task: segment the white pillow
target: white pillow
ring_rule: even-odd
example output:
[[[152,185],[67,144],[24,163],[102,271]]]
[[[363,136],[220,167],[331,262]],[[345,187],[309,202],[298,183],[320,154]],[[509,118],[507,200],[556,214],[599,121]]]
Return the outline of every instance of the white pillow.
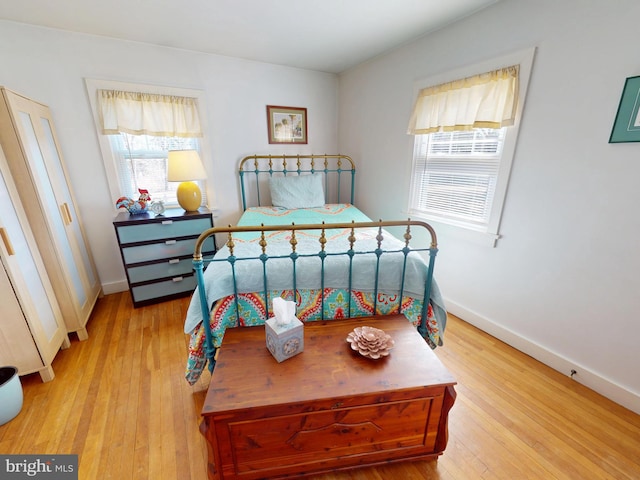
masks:
[[[310,208],[323,206],[325,202],[323,183],[323,178],[321,174],[310,174],[308,175],[272,176],[269,183],[271,193],[272,205],[289,209]]]

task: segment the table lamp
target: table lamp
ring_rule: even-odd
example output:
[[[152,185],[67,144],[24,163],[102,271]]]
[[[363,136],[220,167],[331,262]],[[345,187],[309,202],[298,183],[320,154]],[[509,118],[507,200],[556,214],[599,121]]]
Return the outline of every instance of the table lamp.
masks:
[[[173,182],[181,182],[177,189],[177,199],[180,206],[186,211],[197,211],[201,204],[202,196],[200,188],[193,180],[201,180],[206,179],[206,173],[201,160],[197,151],[193,150],[172,150],[168,152],[168,167],[167,180]]]

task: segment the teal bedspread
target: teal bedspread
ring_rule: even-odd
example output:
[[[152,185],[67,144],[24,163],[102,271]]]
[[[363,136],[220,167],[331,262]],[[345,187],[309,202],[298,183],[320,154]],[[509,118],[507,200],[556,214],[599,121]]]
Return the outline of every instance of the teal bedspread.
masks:
[[[322,223],[367,222],[372,220],[351,204],[330,204],[318,208],[287,210],[275,207],[256,207],[247,209],[238,223],[239,226]],[[238,259],[235,264],[235,287],[239,293],[264,292],[262,262],[258,259],[262,251],[257,233],[238,233],[233,236],[235,245],[234,254]],[[349,256],[343,253],[348,251],[350,229],[328,229],[324,232],[327,238],[325,250],[329,255],[325,261],[324,270],[325,288],[345,289],[349,287]],[[286,290],[292,288],[292,262],[288,256],[291,252],[291,231],[279,232],[270,232],[266,237],[268,244],[266,252],[271,258],[267,263],[268,290]],[[317,255],[320,250],[319,231],[296,231],[296,252],[300,255],[296,267],[296,289],[318,289],[321,273],[321,262]],[[356,230],[355,251],[370,253],[354,256],[351,288],[363,292],[373,292],[375,288],[376,266],[374,251],[377,247],[378,228]],[[385,273],[379,277],[378,290],[390,293],[398,293],[404,266],[403,242],[385,232],[382,247],[385,251],[396,251],[381,255],[380,271]],[[204,273],[208,304],[212,305],[216,301],[234,293],[234,277],[231,264],[224,260],[210,263]],[[422,300],[427,271],[425,259],[417,252],[411,252],[408,257],[403,294]],[[196,290],[187,313],[184,329],[185,333],[190,333],[203,320]],[[431,291],[431,302],[445,310],[436,284]],[[216,253],[215,259],[225,259],[230,255],[226,245]],[[446,322],[446,313],[441,320]]]
[[[380,257],[379,282],[376,289],[376,255],[378,228],[356,230],[354,248],[353,266],[345,252],[349,251],[351,229],[331,229],[331,223],[370,222],[369,218],[351,204],[329,204],[322,207],[292,210],[273,207],[254,207],[246,210],[237,226],[308,224],[327,224],[325,232],[327,240],[325,250],[328,254],[324,261],[324,291],[320,289],[321,261],[318,255],[321,249],[319,240],[321,231],[296,231],[296,284],[294,293],[292,284],[293,268],[291,258],[291,231],[266,233],[268,259],[266,266],[268,282],[266,303],[264,296],[263,264],[259,257],[262,252],[259,233],[249,232],[234,233],[235,276],[228,261],[229,251],[226,245],[217,252],[214,259],[206,268],[204,276],[207,301],[211,308],[210,327],[213,335],[214,347],[219,347],[226,328],[241,325],[260,325],[270,309],[271,300],[275,295],[297,301],[297,317],[304,321],[313,321],[322,318],[358,317],[379,314],[397,313],[398,309],[416,326],[420,323],[427,268],[427,262],[419,252],[410,252],[404,265],[403,242],[383,230],[382,248],[386,252]],[[204,336],[198,286],[189,305],[184,330],[191,338],[186,376],[190,383],[195,383],[206,363],[203,351]],[[446,310],[435,279],[431,288],[427,322],[428,336],[427,341],[433,349],[441,343],[446,324]],[[404,270],[405,279],[401,299],[399,288]],[[350,267],[352,271],[351,284],[348,277]],[[234,293],[237,289],[239,295],[237,303]]]

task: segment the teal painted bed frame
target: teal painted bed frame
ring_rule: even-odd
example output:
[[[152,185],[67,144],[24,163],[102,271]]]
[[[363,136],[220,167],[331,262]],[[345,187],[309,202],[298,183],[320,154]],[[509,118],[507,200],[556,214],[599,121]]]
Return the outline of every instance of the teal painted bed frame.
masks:
[[[239,311],[237,281],[235,274],[235,266],[238,261],[259,259],[262,264],[262,272],[267,318],[269,314],[267,282],[267,262],[273,259],[289,258],[292,263],[292,291],[296,292],[296,261],[303,256],[319,258],[321,263],[320,288],[324,292],[325,270],[325,259],[331,255],[346,255],[349,259],[349,292],[351,292],[353,263],[356,256],[375,254],[376,259],[374,289],[374,312],[376,312],[381,257],[386,253],[402,253],[404,257],[403,272],[400,280],[397,313],[402,313],[402,305],[407,257],[410,252],[426,252],[429,258],[425,283],[421,321],[417,328],[423,338],[427,336],[427,311],[432,287],[435,259],[438,251],[436,234],[433,228],[426,222],[408,220],[398,221],[359,222],[322,224],[214,227],[203,232],[196,241],[193,262],[198,288],[202,316],[205,321],[210,320],[210,310],[204,285],[204,267],[212,262],[229,262],[232,272],[237,319],[240,318]],[[249,176],[256,205],[261,206],[268,194],[266,183],[260,181],[273,175],[299,175],[320,173],[325,175],[325,197],[328,203],[340,203],[345,181],[340,178],[347,174],[347,195],[353,205],[355,178],[355,167],[351,158],[343,155],[269,155],[265,156],[256,155],[243,158],[239,171],[243,209],[246,210],[250,194],[246,183]],[[254,233],[260,236],[261,256],[252,258],[239,258],[234,255],[234,237],[235,233]],[[289,242],[291,250],[288,255],[271,256],[267,254],[266,232],[291,232]],[[327,240],[325,233],[326,229],[351,229],[348,250],[329,253],[325,250]],[[317,253],[312,255],[296,253],[296,232],[305,230],[320,231]],[[226,244],[230,255],[223,257],[203,259],[202,248],[207,238],[219,234],[226,234]],[[389,227],[403,227],[404,247],[400,250],[384,250],[382,229]],[[378,228],[377,248],[371,251],[360,251],[356,249],[356,230]],[[214,370],[216,349],[213,344],[211,329],[205,328],[205,353],[210,371]],[[417,229],[419,238],[430,238],[428,246],[418,248],[409,244]]]
[[[278,156],[270,155],[255,155],[245,157],[240,161],[239,172],[243,211],[247,209],[247,203],[251,192],[255,192],[254,205],[259,206],[271,204],[267,201],[263,204],[268,188],[266,180],[274,175],[299,175],[319,173],[324,174],[324,186],[326,203],[341,203],[342,198],[349,198],[349,203],[354,204],[355,180],[356,169],[353,161],[350,157],[343,155],[297,155],[293,156],[283,155]],[[347,183],[343,182],[342,176],[347,176]],[[345,186],[347,191],[345,196]]]

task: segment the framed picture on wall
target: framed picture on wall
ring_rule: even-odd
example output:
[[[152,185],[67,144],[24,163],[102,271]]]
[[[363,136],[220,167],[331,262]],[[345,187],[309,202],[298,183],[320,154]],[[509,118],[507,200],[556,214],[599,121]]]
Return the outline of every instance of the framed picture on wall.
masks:
[[[307,144],[307,108],[276,106],[267,105],[268,138],[270,144]]]
[[[635,76],[626,79],[618,109],[609,141],[609,143],[634,142],[640,142],[640,76]]]

